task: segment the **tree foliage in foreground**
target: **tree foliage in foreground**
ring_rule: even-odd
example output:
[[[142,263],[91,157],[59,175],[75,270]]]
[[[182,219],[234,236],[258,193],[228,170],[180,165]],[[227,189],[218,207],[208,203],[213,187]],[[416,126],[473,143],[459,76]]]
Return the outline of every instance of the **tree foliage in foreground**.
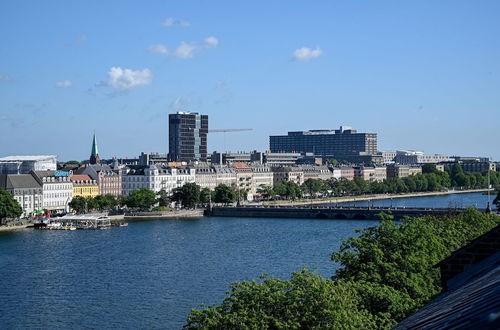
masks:
[[[441,291],[439,270],[433,266],[462,246],[500,224],[500,217],[470,209],[466,213],[447,217],[408,218],[397,224],[385,215],[379,226],[361,230],[359,236],[346,240],[338,252],[333,253],[332,259],[341,265],[333,279],[324,279],[310,272],[293,273],[290,280],[266,278],[261,282],[244,282],[232,284],[230,293],[221,304],[202,309],[193,309],[187,320],[186,329],[218,329],[223,328],[236,329],[245,328],[266,329],[339,328],[388,329],[421,307]]]
[[[0,188],[0,220],[4,218],[18,218],[22,215],[23,211],[21,207],[17,201],[14,197],[9,191]]]
[[[304,269],[302,272],[292,273],[291,280],[284,280],[262,276],[260,282],[255,281],[236,283],[232,283],[230,295],[220,305],[201,310],[194,309],[189,316],[185,329],[321,329],[329,328],[348,329],[369,329],[375,326],[374,318],[367,312],[358,308],[359,297],[357,291],[348,283],[334,282],[321,277]]]

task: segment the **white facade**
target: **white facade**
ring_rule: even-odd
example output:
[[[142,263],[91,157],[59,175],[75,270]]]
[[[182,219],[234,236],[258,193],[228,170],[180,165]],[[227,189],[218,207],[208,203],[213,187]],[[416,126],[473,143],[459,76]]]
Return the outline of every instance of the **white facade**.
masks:
[[[447,155],[437,154],[433,154],[427,155],[422,152],[414,151],[397,151],[394,161],[399,164],[409,165],[414,164],[438,163],[443,162],[452,162],[455,160]]]
[[[73,183],[69,179],[69,177],[60,177],[48,176],[42,178],[43,202],[43,208],[50,210],[60,210],[69,211],[69,206],[67,205],[71,202],[73,195]]]
[[[232,168],[227,167],[223,166],[215,166],[214,169],[216,173],[216,185],[225,185],[231,187],[235,187],[236,185],[236,174],[234,169]]]
[[[195,169],[183,168],[161,167],[153,165],[136,169],[126,169],[122,176],[122,190],[124,195],[129,195],[134,190],[146,187],[156,192],[163,190],[170,192],[174,189],[182,186],[187,183],[195,183]]]
[[[264,165],[252,165],[251,168],[253,172],[253,182],[252,193],[256,193],[257,189],[262,186],[268,186],[272,187],[274,182],[274,174],[270,166]]]
[[[211,190],[214,190],[217,185],[217,176],[216,172],[214,168],[210,166],[199,166],[194,168],[195,170],[195,183],[201,187],[202,188],[207,188]]]
[[[342,172],[340,168],[332,168],[330,169],[332,173],[332,178],[337,179],[335,180],[339,180],[342,176]]]
[[[0,188],[4,189],[10,192],[21,207],[23,211],[22,217],[27,217],[33,215],[33,212],[43,209],[43,193],[41,184],[30,174],[17,174],[15,175],[0,175]]]

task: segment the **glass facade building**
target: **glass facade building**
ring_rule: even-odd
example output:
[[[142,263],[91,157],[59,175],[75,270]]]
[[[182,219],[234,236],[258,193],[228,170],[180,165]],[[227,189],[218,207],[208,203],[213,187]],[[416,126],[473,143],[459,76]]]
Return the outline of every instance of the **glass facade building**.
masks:
[[[178,112],[175,114],[169,114],[169,157],[171,161],[186,162],[195,160],[200,161],[207,161],[207,145],[208,123],[208,116],[197,113],[182,112]]]
[[[280,136],[270,136],[270,150],[273,152],[311,152],[318,156],[325,157],[335,157],[339,158],[366,155],[375,155],[377,152],[377,133],[359,133],[350,127],[342,126],[337,130],[317,130],[293,132],[288,132],[288,135]]]

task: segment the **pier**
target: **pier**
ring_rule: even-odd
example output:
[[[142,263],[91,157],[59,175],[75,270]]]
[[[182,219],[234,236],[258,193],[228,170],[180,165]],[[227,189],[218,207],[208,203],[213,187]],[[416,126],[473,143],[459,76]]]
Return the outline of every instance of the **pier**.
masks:
[[[395,220],[400,220],[405,217],[441,216],[453,215],[467,211],[463,208],[435,208],[393,207],[350,207],[298,206],[293,207],[287,206],[242,206],[238,207],[213,207],[205,210],[205,216],[222,217],[244,217],[267,218],[304,218],[327,219],[341,219],[378,220],[377,214],[385,213],[393,216]]]

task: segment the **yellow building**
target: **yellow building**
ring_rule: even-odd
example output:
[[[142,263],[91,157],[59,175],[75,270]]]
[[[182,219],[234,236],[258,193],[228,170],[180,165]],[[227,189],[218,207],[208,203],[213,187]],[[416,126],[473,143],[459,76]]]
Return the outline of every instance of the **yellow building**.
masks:
[[[95,197],[99,195],[99,187],[96,180],[91,179],[91,177],[87,175],[71,175],[70,179],[73,183],[73,197],[79,196],[86,197]]]

